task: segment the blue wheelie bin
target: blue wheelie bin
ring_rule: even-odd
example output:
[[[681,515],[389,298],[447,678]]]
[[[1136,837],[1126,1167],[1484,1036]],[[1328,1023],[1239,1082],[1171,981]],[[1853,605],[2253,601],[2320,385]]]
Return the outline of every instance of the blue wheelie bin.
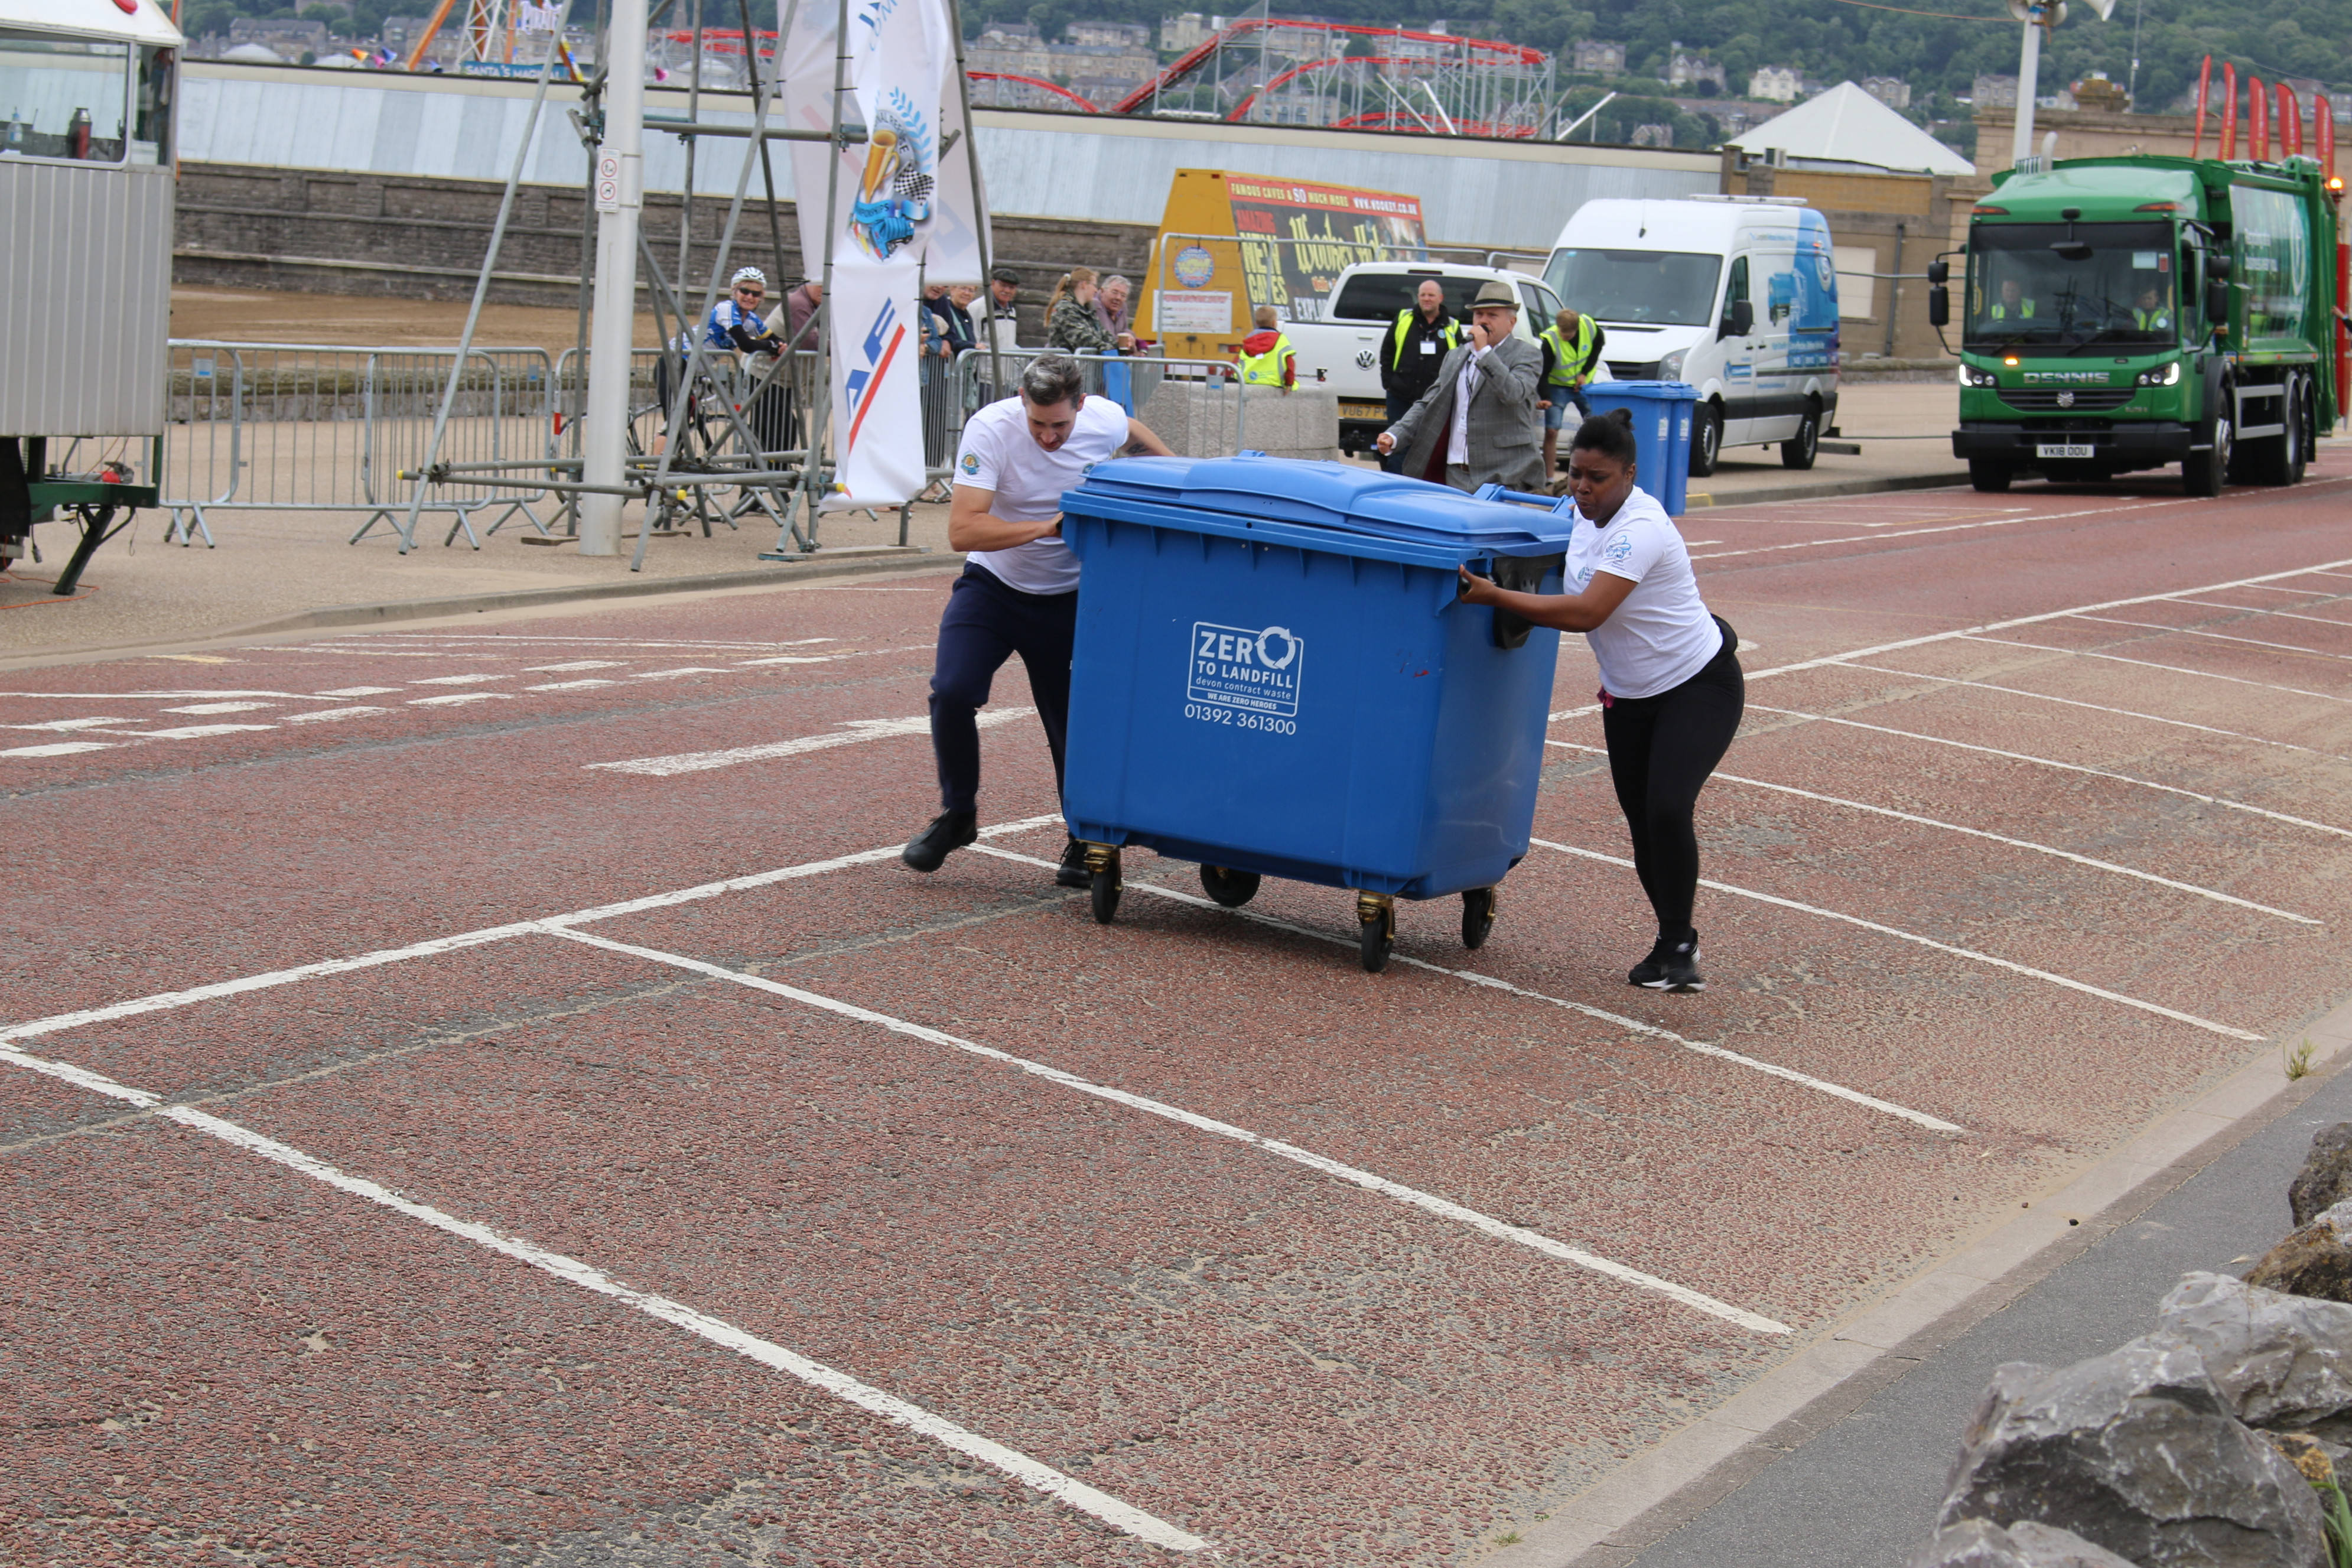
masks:
[[[1670,517],[1685,513],[1690,451],[1696,392],[1690,384],[1661,381],[1612,381],[1588,384],[1584,390],[1596,416],[1622,406],[1630,409],[1637,447],[1637,475],[1640,487],[1656,499]]]
[[[1249,452],[1220,459],[1139,458],[1102,463],[1063,498],[1063,535],[1082,562],[1065,784],[1065,816],[1088,849],[1096,919],[1108,922],[1118,908],[1119,847],[1136,844],[1201,865],[1205,890],[1226,908],[1245,903],[1266,875],[1355,889],[1364,967],[1382,968],[1395,932],[1395,900],[1463,895],[1463,939],[1476,948],[1493,926],[1496,886],[1528,850],[1560,634],[1458,600],[1459,564],[1528,591],[1556,592],[1574,513],[1470,497],[1434,484],[1337,463],[1276,459]]]

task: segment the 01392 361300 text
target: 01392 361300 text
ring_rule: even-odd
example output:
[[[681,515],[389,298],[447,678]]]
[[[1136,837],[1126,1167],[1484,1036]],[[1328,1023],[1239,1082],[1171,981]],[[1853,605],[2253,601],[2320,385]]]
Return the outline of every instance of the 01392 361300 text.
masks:
[[[1294,733],[1296,724],[1271,721],[1296,721],[1305,652],[1304,640],[1283,626],[1246,628],[1198,621],[1192,625],[1187,657],[1186,716],[1281,733]]]

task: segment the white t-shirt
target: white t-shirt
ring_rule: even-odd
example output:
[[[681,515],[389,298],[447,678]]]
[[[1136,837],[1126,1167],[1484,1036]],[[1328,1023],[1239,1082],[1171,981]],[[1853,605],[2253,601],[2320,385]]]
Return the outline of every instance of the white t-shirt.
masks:
[[[1061,447],[1049,453],[1039,447],[1029,430],[1023,399],[1017,395],[985,405],[968,420],[956,460],[955,482],[960,486],[994,491],[992,514],[1011,521],[1042,521],[1060,513],[1062,493],[1076,485],[1089,467],[1116,454],[1128,441],[1128,413],[1116,400],[1097,395],[1084,401],[1071,433]],[[1079,563],[1060,536],[1052,535],[1004,550],[971,552],[967,558],[1016,590],[1048,595],[1076,591],[1079,582]]]
[[[1586,634],[1601,670],[1604,688],[1612,697],[1637,699],[1658,695],[1691,679],[1720,652],[1725,639],[1699,595],[1685,545],[1675,524],[1654,497],[1636,487],[1605,527],[1580,517],[1566,554],[1563,587],[1570,593],[1582,593],[1597,570],[1637,584],[1605,622]]]

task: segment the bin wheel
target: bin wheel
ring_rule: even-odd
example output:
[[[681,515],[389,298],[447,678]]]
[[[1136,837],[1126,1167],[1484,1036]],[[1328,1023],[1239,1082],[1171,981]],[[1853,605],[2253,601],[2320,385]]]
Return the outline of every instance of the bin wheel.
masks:
[[[1092,914],[1097,923],[1107,925],[1114,922],[1121,893],[1121,881],[1117,869],[1092,872],[1090,879],[1090,895]]]
[[[1202,864],[1199,869],[1205,892],[1220,906],[1229,909],[1237,909],[1248,903],[1259,889],[1262,878],[1256,873],[1231,870],[1223,868]]]
[[[1360,927],[1360,959],[1366,973],[1379,973],[1384,970],[1393,946],[1395,925],[1393,900],[1387,895],[1360,892],[1358,905]]]
[[[1463,894],[1462,936],[1465,947],[1475,951],[1485,944],[1495,925],[1497,902],[1496,891],[1494,888],[1466,889]]]

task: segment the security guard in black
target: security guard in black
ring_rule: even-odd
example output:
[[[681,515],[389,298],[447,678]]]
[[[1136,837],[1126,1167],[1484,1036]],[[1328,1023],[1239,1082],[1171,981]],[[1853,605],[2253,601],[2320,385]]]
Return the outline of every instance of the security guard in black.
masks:
[[[1462,341],[1461,323],[1445,311],[1443,287],[1433,279],[1420,282],[1413,306],[1401,311],[1382,339],[1380,360],[1381,383],[1387,398],[1388,425],[1392,426],[1407,413],[1433,383],[1446,353]],[[1382,468],[1394,472],[1402,460],[1401,451],[1381,457]]]

